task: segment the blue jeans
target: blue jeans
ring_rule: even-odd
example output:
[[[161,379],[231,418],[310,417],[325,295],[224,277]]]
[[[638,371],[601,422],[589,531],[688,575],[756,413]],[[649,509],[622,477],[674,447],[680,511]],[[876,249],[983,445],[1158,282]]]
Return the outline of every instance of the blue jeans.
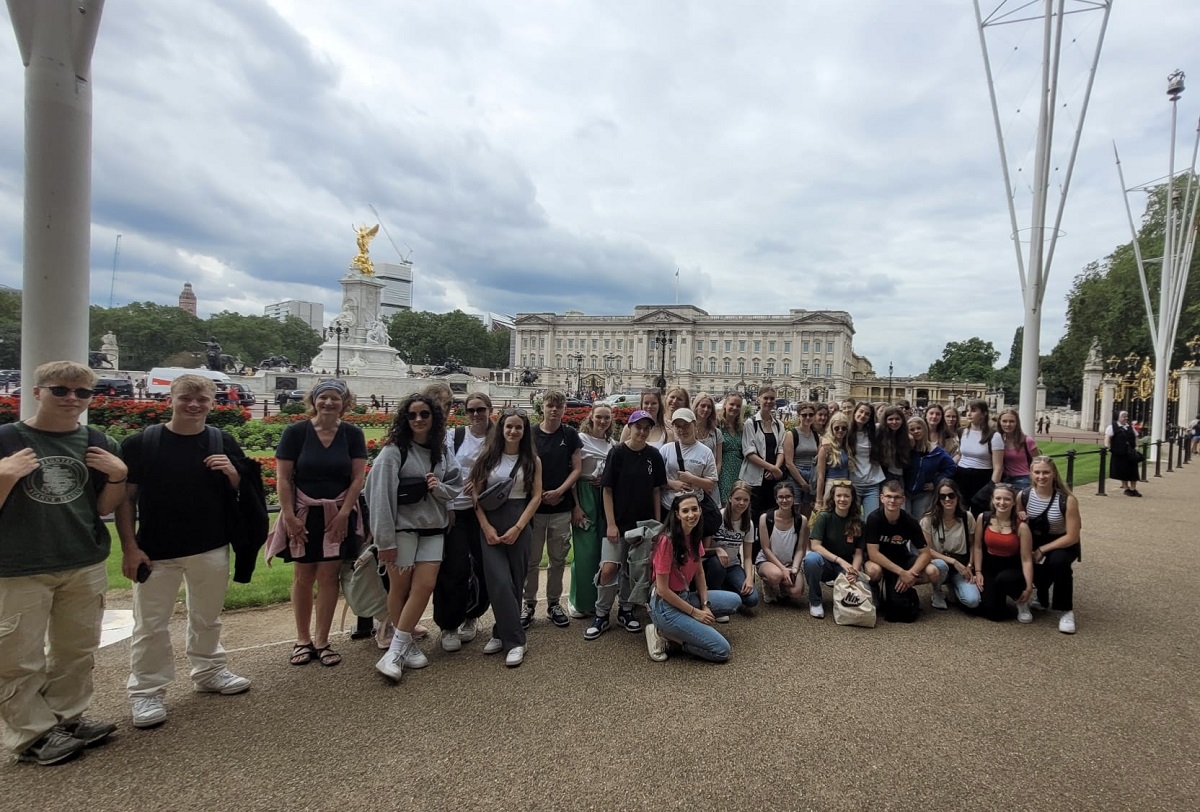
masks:
[[[807,582],[810,604],[819,605],[822,601],[822,593],[821,588],[822,582],[833,579],[845,571],[840,565],[830,561],[814,551],[810,551],[803,557],[803,568],[804,576]]]
[[[1003,477],[1003,481],[1012,485],[1018,492],[1030,487],[1031,479],[1029,475],[1015,476],[1009,476],[1007,475]]]
[[[979,605],[981,598],[980,592],[977,586],[966,579],[955,569],[951,569],[950,565],[943,560],[935,558],[932,562],[939,572],[938,587],[948,582],[954,590],[958,600],[964,607],[974,608]]]
[[[752,586],[751,592],[745,596],[740,593],[747,579],[746,571],[740,563],[723,566],[715,555],[704,558],[704,569],[706,584],[710,590],[727,590],[740,595],[742,606],[753,607],[758,605],[760,598],[757,588]]]
[[[659,633],[665,637],[682,643],[684,651],[699,658],[713,662],[725,662],[731,657],[730,643],[713,627],[703,623],[682,612],[654,593],[650,605],[650,617]],[[735,593],[723,590],[708,590],[708,598],[712,613],[716,616],[733,614],[741,604],[741,597]],[[685,591],[678,594],[693,607],[700,608],[700,602],[695,592]]]
[[[869,517],[872,512],[880,507],[880,491],[882,482],[869,485],[861,486],[856,485],[855,489],[859,497],[862,506],[863,518]]]

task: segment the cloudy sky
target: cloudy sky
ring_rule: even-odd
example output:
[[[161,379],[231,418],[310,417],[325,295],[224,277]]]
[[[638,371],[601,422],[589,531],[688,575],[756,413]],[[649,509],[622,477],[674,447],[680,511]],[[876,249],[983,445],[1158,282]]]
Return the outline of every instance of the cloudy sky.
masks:
[[[635,304],[675,302],[675,269],[680,269],[679,299],[715,313],[782,313],[792,308],[848,310],[856,323],[855,349],[883,370],[893,360],[898,375],[923,371],[947,342],[980,334],[1005,354],[1024,313],[973,6],[969,0],[814,2],[583,0],[451,3],[212,0],[202,3],[123,0],[106,5],[93,65],[95,101],[91,301],[108,305],[116,235],[122,234],[114,303],[148,299],[173,304],[185,280],[194,284],[202,315],[227,309],[261,315],[263,305],[290,297],[322,301],[331,316],[341,304],[338,280],[355,251],[352,225],[375,221],[370,204],[416,269],[416,307],[438,311],[629,313]],[[1164,78],[1195,57],[1200,2],[1115,0],[1046,298],[1041,349],[1048,353],[1063,332],[1064,296],[1079,270],[1129,238],[1112,152],[1116,139],[1131,185],[1166,175],[1170,114]],[[1028,228],[1041,35],[1038,22],[988,29],[1021,227]],[[23,73],[11,29],[0,43],[0,284],[21,285]],[[1102,13],[1067,16],[1051,203],[1057,202]],[[1200,86],[1180,102],[1181,162],[1190,155]],[[376,262],[396,257],[383,234],[371,246]]]

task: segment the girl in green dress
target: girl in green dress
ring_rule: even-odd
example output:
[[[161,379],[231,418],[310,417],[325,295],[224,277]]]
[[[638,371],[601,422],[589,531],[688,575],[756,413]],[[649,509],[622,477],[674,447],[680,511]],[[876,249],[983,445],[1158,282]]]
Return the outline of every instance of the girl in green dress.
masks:
[[[601,541],[605,535],[605,516],[599,482],[612,442],[611,438],[612,416],[611,407],[597,403],[580,426],[579,433],[581,444],[581,475],[574,488],[576,500],[584,516],[572,529],[573,556],[571,571],[568,612],[575,618],[591,617],[594,613],[596,596],[595,577],[599,569],[601,550]]]
[[[728,393],[722,402],[720,428],[722,435],[722,456],[719,471],[719,486],[722,504],[727,501],[733,486],[739,479],[743,460],[742,445],[742,431],[744,419],[742,395],[735,393]]]

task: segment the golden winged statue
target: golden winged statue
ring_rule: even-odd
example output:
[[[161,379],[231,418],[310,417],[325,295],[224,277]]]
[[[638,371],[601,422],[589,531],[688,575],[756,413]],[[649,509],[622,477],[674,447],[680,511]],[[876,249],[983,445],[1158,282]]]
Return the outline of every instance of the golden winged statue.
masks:
[[[374,276],[374,265],[369,256],[369,244],[379,232],[380,224],[376,224],[370,227],[365,225],[361,227],[355,227],[356,239],[358,253],[352,261],[352,266],[365,276]]]

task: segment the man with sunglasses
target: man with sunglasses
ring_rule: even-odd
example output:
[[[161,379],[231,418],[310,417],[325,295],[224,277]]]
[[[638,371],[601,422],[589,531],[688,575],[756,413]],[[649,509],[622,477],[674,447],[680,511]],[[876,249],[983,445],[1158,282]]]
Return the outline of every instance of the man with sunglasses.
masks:
[[[33,396],[38,402],[36,414],[27,421],[5,427],[0,447],[0,612],[0,716],[4,744],[23,761],[46,765],[62,762],[108,737],[117,726],[84,718],[93,695],[93,656],[99,646],[110,539],[101,517],[113,511],[123,496],[126,468],[113,441],[80,424],[79,419],[91,401],[97,376],[88,366],[60,360],[39,366],[34,375]]]

